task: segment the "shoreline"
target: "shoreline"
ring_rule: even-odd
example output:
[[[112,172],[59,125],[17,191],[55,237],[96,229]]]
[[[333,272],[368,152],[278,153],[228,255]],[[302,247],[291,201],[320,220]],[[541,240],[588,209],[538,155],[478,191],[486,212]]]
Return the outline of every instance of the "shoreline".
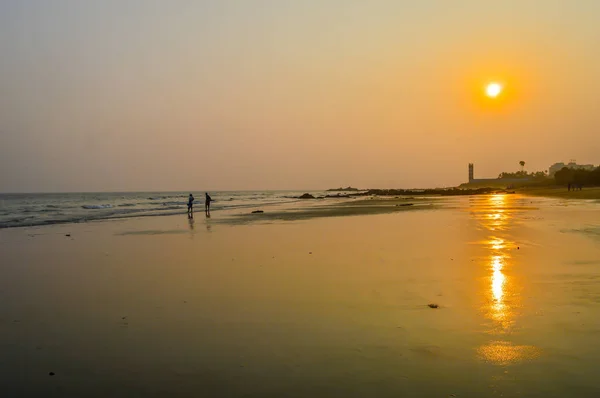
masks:
[[[196,211],[192,220],[199,220],[205,218],[215,224],[234,225],[275,221],[298,221],[319,218],[357,216],[395,213],[409,211],[440,209],[440,197],[424,197],[396,198],[386,197],[354,198],[341,198],[334,202],[330,200],[326,203],[320,200],[308,200],[272,205],[260,205],[243,207],[245,211],[241,213],[240,208],[232,209],[213,210],[207,218],[203,210]],[[124,222],[130,220],[138,220],[175,217],[182,217],[188,214],[185,210],[175,212],[148,214],[133,214],[74,221],[69,220],[44,222],[29,225],[7,226],[0,226],[0,231],[50,227],[54,226],[91,225],[101,222]],[[218,218],[210,218],[216,214]]]
[[[405,211],[436,209],[441,201],[464,196],[482,196],[498,194],[518,194],[526,196],[582,200],[600,200],[600,187],[585,188],[580,191],[569,191],[564,187],[523,187],[512,190],[502,190],[489,188],[466,190],[456,188],[452,189],[403,190],[399,189],[372,189],[346,195],[320,197],[312,199],[301,199],[297,198],[293,201],[282,203],[250,203],[230,208],[212,210],[221,217],[215,222],[235,224],[262,221],[291,221],[327,217],[336,217],[381,214]],[[166,209],[162,212],[150,213],[143,212],[105,215],[90,214],[89,218],[38,220],[32,223],[19,225],[1,224],[0,229],[29,228],[56,225],[85,224],[96,221],[138,219],[171,216],[180,216],[186,214],[185,210]],[[200,210],[196,214],[205,214]]]

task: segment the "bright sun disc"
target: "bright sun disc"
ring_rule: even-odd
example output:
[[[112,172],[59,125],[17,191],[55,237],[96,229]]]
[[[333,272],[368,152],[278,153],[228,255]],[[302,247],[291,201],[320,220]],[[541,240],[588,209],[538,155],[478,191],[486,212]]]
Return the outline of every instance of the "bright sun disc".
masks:
[[[486,95],[489,97],[494,98],[498,96],[502,91],[502,86],[498,83],[491,83],[486,86]]]

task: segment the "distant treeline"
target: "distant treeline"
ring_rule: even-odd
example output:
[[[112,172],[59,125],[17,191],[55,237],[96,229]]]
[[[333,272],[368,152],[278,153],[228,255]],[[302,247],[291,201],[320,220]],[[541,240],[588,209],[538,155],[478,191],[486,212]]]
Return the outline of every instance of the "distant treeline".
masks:
[[[499,174],[498,179],[522,179],[539,180],[543,180],[548,178],[548,174],[544,171],[540,171],[528,173],[525,171],[519,171],[515,172],[503,172]]]
[[[593,170],[573,169],[568,168],[567,166],[555,173],[555,182],[560,185],[566,185],[571,184],[587,186],[600,186],[600,167]]]

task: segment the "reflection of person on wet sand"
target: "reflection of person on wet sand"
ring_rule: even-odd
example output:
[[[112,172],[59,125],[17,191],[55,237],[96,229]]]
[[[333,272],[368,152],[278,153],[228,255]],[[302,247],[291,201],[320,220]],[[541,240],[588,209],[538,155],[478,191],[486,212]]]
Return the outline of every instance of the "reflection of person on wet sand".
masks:
[[[210,205],[211,201],[213,201],[211,197],[210,197],[208,193],[205,193],[205,211],[208,216],[210,213]]]
[[[188,221],[190,230],[194,231],[194,220],[193,215],[189,215],[188,217]]]

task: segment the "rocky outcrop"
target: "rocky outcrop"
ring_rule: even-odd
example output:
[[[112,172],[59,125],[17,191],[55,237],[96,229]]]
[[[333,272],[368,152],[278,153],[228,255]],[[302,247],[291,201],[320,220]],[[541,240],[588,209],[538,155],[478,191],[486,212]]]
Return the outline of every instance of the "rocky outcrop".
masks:
[[[350,187],[342,188],[342,187],[334,189],[329,189],[326,191],[331,192],[337,192],[335,191],[344,192],[356,192],[360,190],[358,188],[354,188],[349,186]]]
[[[351,194],[353,196],[400,196],[429,195],[452,196],[487,194],[495,192],[497,190],[490,188],[468,189],[451,188],[447,189],[438,189],[405,190],[401,189],[373,189],[363,192]]]
[[[314,199],[316,198],[312,195],[308,193],[306,193],[298,197],[298,199]]]

